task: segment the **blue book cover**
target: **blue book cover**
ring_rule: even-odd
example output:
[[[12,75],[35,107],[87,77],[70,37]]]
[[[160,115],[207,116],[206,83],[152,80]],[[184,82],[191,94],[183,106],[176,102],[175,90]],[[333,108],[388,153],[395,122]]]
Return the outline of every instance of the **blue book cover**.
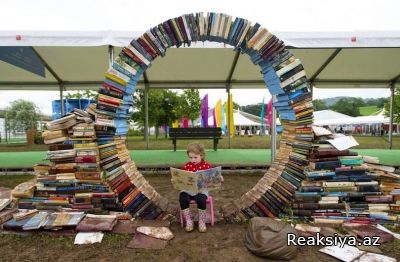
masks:
[[[39,229],[46,221],[49,214],[48,212],[40,212],[31,218],[22,226],[23,230],[32,230]]]

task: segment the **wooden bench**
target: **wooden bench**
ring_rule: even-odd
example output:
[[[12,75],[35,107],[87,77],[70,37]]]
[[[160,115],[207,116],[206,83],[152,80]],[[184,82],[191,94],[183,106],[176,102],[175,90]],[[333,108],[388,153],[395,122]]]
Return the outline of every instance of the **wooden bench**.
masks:
[[[176,151],[176,141],[179,140],[200,139],[211,139],[213,140],[214,150],[217,151],[217,147],[219,139],[221,139],[222,133],[221,128],[170,128],[169,131],[169,139],[172,140],[174,147],[174,151]]]

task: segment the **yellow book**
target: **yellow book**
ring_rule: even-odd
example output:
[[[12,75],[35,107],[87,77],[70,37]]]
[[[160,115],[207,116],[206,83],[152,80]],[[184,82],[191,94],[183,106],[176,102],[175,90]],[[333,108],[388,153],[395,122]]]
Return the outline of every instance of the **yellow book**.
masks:
[[[127,84],[127,82],[121,78],[115,75],[111,74],[107,72],[104,75],[106,78],[116,82],[124,86],[128,85]]]
[[[97,144],[95,143],[83,143],[81,144],[74,144],[74,148],[89,148],[96,147]]]
[[[177,19],[172,19],[171,22],[172,20],[172,24],[174,28],[177,33],[177,35],[179,42],[183,43],[184,41],[184,39],[182,35],[178,26],[178,24],[176,20]]]

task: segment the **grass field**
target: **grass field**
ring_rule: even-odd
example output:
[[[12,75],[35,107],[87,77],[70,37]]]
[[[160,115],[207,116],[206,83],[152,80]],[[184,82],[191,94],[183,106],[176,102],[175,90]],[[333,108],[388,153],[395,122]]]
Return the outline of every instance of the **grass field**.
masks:
[[[212,150],[207,150],[206,155],[206,160],[216,165],[267,165],[271,163],[271,153],[269,149],[221,149],[216,152]],[[172,150],[131,150],[130,153],[133,160],[138,166],[160,166],[164,167],[173,166],[179,166],[188,160],[185,150],[179,150],[175,152]],[[24,167],[27,168],[31,167],[37,163],[47,163],[42,159],[46,156],[46,151],[34,151],[32,152],[0,152],[0,168]],[[391,150],[381,149],[355,149],[359,154],[379,157],[381,164],[387,165],[400,166],[400,150],[398,149]]]
[[[229,146],[228,139],[224,138],[220,140],[217,153],[212,150],[212,141],[208,140],[199,140],[208,148],[207,159],[211,162],[217,164],[270,164],[270,136],[264,136],[262,137],[258,136],[246,137],[235,137],[231,139],[231,149],[228,150]],[[132,159],[139,165],[179,165],[186,160],[185,150],[188,143],[194,142],[190,140],[178,141],[177,145],[178,151],[173,153],[173,146],[171,141],[163,137],[159,138],[151,137],[149,144],[149,150],[146,150],[146,144],[143,137],[128,137],[128,147],[131,151]],[[36,145],[28,146],[24,144],[13,144],[9,145],[0,145],[0,167],[4,168],[17,167],[31,167],[36,163],[45,162],[44,159],[48,148],[47,145]],[[387,150],[388,146],[387,137],[373,136],[354,136],[360,145],[352,149],[362,152],[367,155],[378,156],[383,164],[400,166],[400,136],[393,137],[393,150]]]
[[[235,137],[231,139],[231,148],[236,149],[269,149],[271,146],[271,141],[270,136],[256,136],[250,137],[244,136],[242,137]],[[360,145],[356,148],[363,149],[388,149],[388,136],[379,137],[381,136],[354,136]],[[0,152],[41,151],[47,151],[48,147],[47,145],[29,145],[22,144],[12,144],[8,145],[0,144]],[[173,149],[172,141],[163,137],[157,139],[152,136],[149,140],[149,149],[154,150],[169,150]],[[146,143],[143,137],[128,137],[128,149],[133,150],[142,150],[146,149]],[[186,149],[187,145],[196,140],[177,140],[177,149]],[[218,149],[229,149],[229,139],[225,137],[219,141]],[[400,149],[400,136],[393,136],[393,149]],[[200,140],[200,142],[204,144],[206,148],[212,148],[213,146],[211,140]],[[277,144],[279,145],[279,135]]]
[[[359,107],[360,112],[361,116],[368,116],[373,114],[379,111],[380,110],[382,109],[375,106],[365,106],[363,107]]]

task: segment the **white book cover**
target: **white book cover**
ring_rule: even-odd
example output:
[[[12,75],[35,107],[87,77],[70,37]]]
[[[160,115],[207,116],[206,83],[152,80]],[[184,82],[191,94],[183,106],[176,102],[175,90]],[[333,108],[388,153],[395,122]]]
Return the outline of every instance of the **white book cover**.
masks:
[[[221,187],[221,167],[217,167],[205,170],[200,170],[196,172],[187,171],[179,169],[174,168],[170,167],[171,175],[171,181],[175,189],[180,190],[197,193],[200,192],[209,191],[217,189]]]
[[[232,23],[232,16],[228,16],[228,20],[226,26],[225,32],[224,39],[228,39],[229,33]]]

